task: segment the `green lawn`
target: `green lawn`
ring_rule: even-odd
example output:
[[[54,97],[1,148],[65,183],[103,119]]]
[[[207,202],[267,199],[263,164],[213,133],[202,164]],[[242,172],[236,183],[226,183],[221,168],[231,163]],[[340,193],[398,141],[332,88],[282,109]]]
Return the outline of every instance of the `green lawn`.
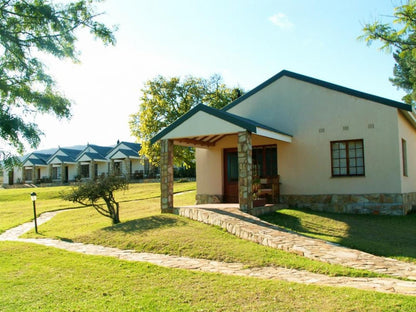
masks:
[[[284,209],[262,217],[262,219],[280,226],[305,235],[322,239],[349,247],[357,249],[381,256],[396,258],[402,260],[416,262],[416,214],[404,216],[357,215],[316,212],[309,210],[298,210]]]
[[[186,218],[170,214],[160,214],[159,184],[147,185],[143,186],[151,196],[146,195],[141,184],[131,186],[129,191],[118,194],[121,200],[120,211],[121,224],[113,226],[110,220],[100,215],[92,208],[77,209],[61,213],[48,222],[39,227],[39,235],[35,234],[34,229],[22,237],[50,237],[70,241],[96,244],[125,249],[131,249],[140,252],[147,252],[191,257],[230,262],[239,262],[251,266],[280,266],[290,268],[301,269],[333,276],[380,276],[375,273],[353,269],[312,260],[293,254],[260,245],[237,238],[218,227],[206,225]],[[174,201],[176,206],[193,204],[195,200],[195,191],[189,192],[191,188],[195,189],[195,183],[179,183],[175,185],[176,192],[187,191],[176,195]],[[135,197],[140,199],[134,201]]]
[[[416,297],[386,294],[345,288],[335,288],[292,283],[187,271],[175,269],[169,269],[145,263],[134,263],[106,257],[88,256],[36,245],[12,242],[0,242],[0,311],[161,311],[413,311],[416,304]]]
[[[0,234],[8,229],[33,219],[33,209],[32,202],[30,198],[30,193],[34,191],[37,193],[36,209],[38,214],[47,211],[51,211],[63,209],[82,208],[79,204],[74,204],[70,202],[61,200],[61,193],[70,190],[71,187],[66,186],[62,187],[21,188],[17,189],[0,189]],[[123,209],[123,207],[127,208],[135,203],[135,202],[151,198],[159,198],[160,194],[160,188],[159,183],[141,183],[139,184],[130,184],[128,191],[121,191],[116,194],[116,198],[121,202],[121,219],[123,222],[123,214],[129,209]],[[188,183],[175,183],[174,192],[183,192],[195,190],[195,181]],[[156,211],[155,207],[151,211]]]

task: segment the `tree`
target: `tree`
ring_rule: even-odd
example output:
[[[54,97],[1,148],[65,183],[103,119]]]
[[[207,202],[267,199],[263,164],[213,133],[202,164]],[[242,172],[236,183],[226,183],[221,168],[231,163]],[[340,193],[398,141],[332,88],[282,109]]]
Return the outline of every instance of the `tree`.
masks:
[[[56,3],[46,0],[0,0],[0,145],[7,145],[6,149],[0,151],[0,160],[6,160],[6,164],[12,165],[16,158],[9,158],[14,153],[24,154],[25,144],[29,144],[31,148],[36,148],[40,142],[41,131],[36,123],[32,121],[37,113],[47,113],[52,114],[59,118],[70,118],[71,102],[57,90],[53,78],[46,72],[44,63],[39,58],[43,55],[51,55],[59,59],[70,59],[77,63],[79,53],[75,45],[77,39],[76,31],[82,28],[87,29],[97,38],[101,39],[104,44],[115,44],[115,40],[112,30],[96,20],[99,14],[95,13],[94,3],[100,0],[83,0],[61,3]]]
[[[160,158],[160,144],[150,145],[150,139],[154,136],[161,130],[169,125],[198,104],[203,104],[220,109],[243,94],[240,88],[231,89],[226,87],[220,75],[214,75],[208,79],[198,78],[190,76],[183,79],[176,77],[170,79],[160,76],[146,82],[145,87],[141,90],[143,95],[140,99],[140,105],[139,112],[130,116],[130,128],[132,135],[136,137],[142,146],[140,154],[147,157],[151,163],[158,163]],[[194,150],[186,147],[175,146],[175,164],[179,166],[193,167],[195,165],[194,160]]]
[[[91,180],[84,183],[75,188],[69,193],[62,195],[62,199],[78,203],[85,206],[93,206],[97,212],[104,216],[112,219],[112,223],[116,224],[120,223],[119,212],[119,204],[115,199],[114,192],[118,190],[128,190],[128,183],[126,179],[109,175],[111,176],[101,176],[96,180]]]
[[[394,11],[394,16],[393,25],[384,24],[379,21],[370,24],[366,24],[363,29],[364,34],[358,38],[365,39],[368,44],[377,41],[382,42],[381,49],[392,53],[396,63],[393,70],[394,77],[389,79],[394,85],[408,93],[403,97],[403,101],[408,104],[416,104],[416,1],[410,0],[406,4],[396,7]]]

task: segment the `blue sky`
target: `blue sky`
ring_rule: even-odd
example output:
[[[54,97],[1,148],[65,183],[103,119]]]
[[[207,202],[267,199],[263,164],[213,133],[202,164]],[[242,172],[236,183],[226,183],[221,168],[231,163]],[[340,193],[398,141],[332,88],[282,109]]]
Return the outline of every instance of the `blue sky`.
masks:
[[[80,33],[79,46],[81,65],[47,58],[50,73],[55,77],[61,91],[74,101],[72,120],[57,121],[52,117],[38,116],[37,120],[44,134],[40,148],[46,148],[91,143],[105,145],[115,144],[118,139],[132,141],[128,125],[129,115],[138,111],[140,94],[144,82],[158,75],[170,77],[191,75],[207,78],[215,73],[221,74],[229,87],[239,86],[248,91],[280,71],[285,69],[362,91],[400,101],[404,93],[392,86],[388,79],[392,74],[394,62],[390,54],[378,50],[379,45],[367,46],[365,42],[357,40],[364,24],[381,18],[385,22],[392,22],[393,7],[400,5],[400,1],[382,0],[350,0],[346,1],[308,0],[276,0],[272,1],[226,0],[153,1],[131,0],[107,0],[97,6],[99,11],[107,12],[100,18],[110,25],[119,25],[116,33],[117,43],[115,47],[105,47],[86,33]]]

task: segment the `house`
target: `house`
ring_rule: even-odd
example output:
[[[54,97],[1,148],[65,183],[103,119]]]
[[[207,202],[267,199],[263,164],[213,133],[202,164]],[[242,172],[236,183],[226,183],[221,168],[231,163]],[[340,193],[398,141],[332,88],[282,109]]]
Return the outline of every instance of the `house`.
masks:
[[[125,142],[118,142],[118,144],[108,153],[107,157],[110,162],[110,171],[117,175],[123,175],[131,177],[136,179],[140,179],[147,178],[152,168],[149,163],[148,159],[144,157],[139,155],[138,152],[141,148],[141,145],[137,143]]]
[[[45,151],[37,151],[30,154],[23,158],[21,167],[16,167],[9,171],[5,168],[5,175],[4,184],[8,185],[24,183],[35,184],[46,182],[51,182],[57,184],[63,184],[78,180],[94,179],[100,175],[113,174],[125,176],[130,179],[137,179],[149,177],[155,169],[149,165],[148,160],[138,155],[141,148],[140,144],[128,142],[117,142],[117,146],[101,146],[92,144],[82,145],[70,148],[60,147],[56,149]]]
[[[47,174],[48,168],[48,164],[47,162],[51,155],[51,154],[47,153],[33,152],[26,157],[23,161],[22,167],[21,180],[26,183],[35,183],[43,177],[49,175]]]
[[[253,199],[262,195],[271,202],[287,204],[291,207],[299,207],[338,212],[404,215],[408,213],[416,203],[416,115],[410,105],[380,97],[284,70],[220,110],[201,105],[197,106],[152,138],[151,142],[161,141],[161,188],[162,192],[161,207],[163,212],[173,212],[172,180],[173,145],[191,146],[196,148],[197,203],[238,202],[241,210],[254,213]]]
[[[107,155],[113,148],[111,147],[101,146],[89,144],[78,154],[76,158],[77,168],[77,175],[82,179],[94,179],[102,174],[106,174],[109,172],[108,167],[108,162]]]
[[[49,170],[48,174],[53,183],[67,183],[68,181],[75,180],[75,178],[78,174],[78,170],[77,157],[80,153],[83,146],[79,146],[78,148],[63,148],[59,147],[55,153],[49,158],[47,162],[49,166]]]

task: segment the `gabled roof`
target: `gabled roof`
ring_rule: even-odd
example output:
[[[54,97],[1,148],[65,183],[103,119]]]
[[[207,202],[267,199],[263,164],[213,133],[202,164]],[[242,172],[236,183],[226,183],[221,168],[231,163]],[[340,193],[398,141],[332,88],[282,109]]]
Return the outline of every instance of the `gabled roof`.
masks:
[[[89,144],[76,156],[76,161],[80,160],[83,156],[87,156],[90,160],[95,160],[106,161],[107,159],[107,154],[114,148],[110,146],[101,146]]]
[[[88,146],[92,148],[99,154],[105,158],[105,157],[113,148],[113,146],[101,146],[89,144]]]
[[[141,149],[141,144],[122,141],[117,144],[112,150],[108,152],[107,157],[107,158],[111,159],[116,153],[120,152],[127,157],[138,157],[138,153]],[[127,149],[122,147],[122,146],[126,146],[128,148]]]
[[[47,165],[47,162],[51,155],[52,154],[48,154],[39,152],[32,152],[31,154],[27,155],[25,159],[22,162],[23,166],[29,165],[45,166]]]
[[[287,70],[283,70],[267,80],[247,93],[240,97],[223,108],[221,110],[226,111],[237,105],[249,97],[255,94],[269,85],[276,81],[285,76],[302,81],[339,92],[356,97],[371,101],[393,107],[403,110],[411,112],[412,110],[412,106],[404,103],[392,100],[356,90],[345,87],[321,80],[307,76],[296,73]]]
[[[78,155],[81,151],[82,150],[77,149],[63,148],[59,147],[57,151],[48,159],[48,163],[52,163],[50,162],[55,158],[56,158],[62,162],[67,163],[75,163]],[[66,155],[58,155],[59,150],[60,151],[62,152]]]
[[[271,127],[261,124],[255,121],[232,114],[225,111],[216,109],[202,104],[200,104],[195,107],[182,116],[169,126],[162,130],[155,136],[149,141],[153,144],[162,138],[174,129],[178,127],[193,116],[199,112],[203,112],[216,118],[242,128],[253,133],[258,133],[260,129],[266,130],[276,134],[288,137],[291,137],[291,135],[280,131]],[[192,130],[190,129],[190,136],[192,136]]]

